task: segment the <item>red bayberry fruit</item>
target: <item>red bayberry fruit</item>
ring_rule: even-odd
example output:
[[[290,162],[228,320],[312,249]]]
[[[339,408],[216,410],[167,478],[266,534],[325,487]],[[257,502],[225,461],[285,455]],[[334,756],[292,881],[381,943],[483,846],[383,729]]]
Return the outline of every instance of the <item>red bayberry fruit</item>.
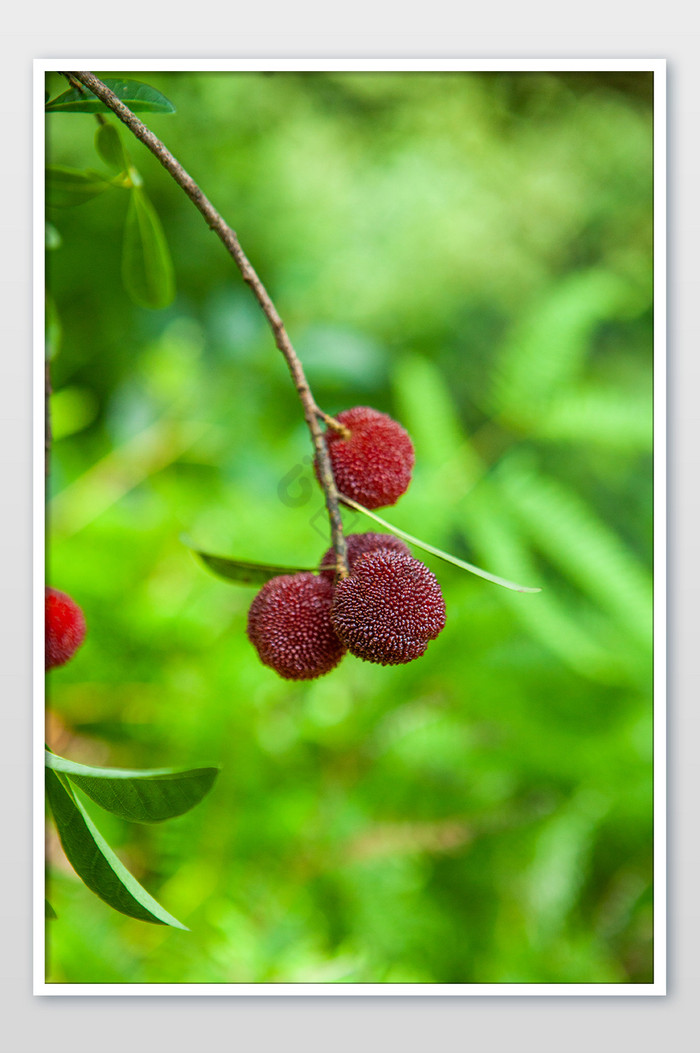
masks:
[[[387,415],[368,407],[355,407],[338,414],[337,419],[349,432],[349,436],[329,429],[324,435],[337,487],[341,495],[351,498],[370,510],[394,504],[408,488],[415,459],[413,446],[410,437],[400,424]]]
[[[437,579],[426,566],[409,555],[385,549],[378,549],[360,557],[355,564],[352,574],[336,584],[330,618],[336,633],[351,653],[364,660],[384,665],[406,663],[424,654],[429,641],[437,637],[445,626],[445,605]]]
[[[247,633],[262,662],[273,669],[284,679],[301,680],[312,679],[326,674],[338,664],[346,650],[333,630],[330,620],[330,610],[333,592],[331,582],[308,572],[298,574],[278,576],[267,582],[254,599],[249,611]]]
[[[86,624],[82,610],[67,594],[51,587],[45,587],[45,666],[46,670],[62,665],[69,661],[83,642],[86,634]]]
[[[360,534],[350,534],[346,538],[349,571],[352,571],[357,560],[366,553],[381,548],[392,550],[410,556],[411,552],[406,544],[394,535],[367,532]],[[333,547],[330,547],[320,561],[320,567],[327,567],[321,571],[321,575],[333,581],[335,577],[335,553]]]

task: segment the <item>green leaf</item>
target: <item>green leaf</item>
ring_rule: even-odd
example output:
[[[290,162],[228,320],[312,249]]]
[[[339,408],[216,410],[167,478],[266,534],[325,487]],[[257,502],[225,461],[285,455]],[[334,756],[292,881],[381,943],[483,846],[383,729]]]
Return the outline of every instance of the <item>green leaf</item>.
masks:
[[[653,406],[651,384],[647,390],[626,389],[623,394],[620,389],[579,385],[574,390],[561,392],[547,410],[540,415],[533,430],[537,436],[551,442],[588,444],[592,447],[610,448],[633,453],[652,450],[653,437]]]
[[[259,585],[264,584],[276,576],[294,574],[302,572],[316,572],[320,569],[334,569],[330,567],[294,567],[265,564],[254,562],[230,559],[226,557],[217,556],[193,549],[193,553],[216,575],[226,580],[242,584]]]
[[[211,788],[218,774],[218,768],[204,768],[184,771],[162,770],[129,770],[100,768],[83,765],[47,752],[45,756],[46,767],[65,775],[99,806],[123,819],[145,823],[158,822],[183,814],[198,804]]]
[[[589,626],[583,612],[557,596],[553,589],[547,588],[531,603],[522,603],[509,593],[503,594],[503,600],[532,637],[582,676],[602,683],[624,683],[629,679],[629,668],[626,655],[621,654],[609,623],[605,631],[597,632],[594,626]],[[513,573],[536,574],[534,561],[497,488],[487,479],[474,489],[464,510],[462,528],[465,535],[488,558],[510,568]]]
[[[407,533],[392,525],[351,499],[340,494],[341,502],[371,518],[394,534],[444,560],[487,580],[513,591],[528,593],[537,593],[542,590],[538,587],[526,587],[492,574],[488,572],[439,549]]]
[[[45,899],[45,918],[48,920],[56,919],[57,917],[56,913],[49,901]]]
[[[47,796],[65,854],[78,875],[88,888],[122,914],[155,924],[163,924],[186,930],[184,926],[160,906],[127,870],[102,837],[85,810],[61,776],[48,767],[45,772]]]
[[[126,105],[135,113],[142,112],[170,114],[175,112],[175,107],[161,92],[149,85],[138,81],[118,79],[106,79],[102,82]],[[107,113],[112,111],[91,92],[85,87],[79,89],[71,88],[47,104],[45,108],[47,112]]]
[[[65,386],[51,394],[51,432],[53,441],[58,441],[79,432],[91,424],[98,414],[99,406],[97,399],[91,389],[74,386]]]
[[[604,320],[626,316],[640,309],[639,294],[613,271],[601,267],[569,274],[547,290],[546,294],[521,317],[504,344],[494,376],[491,409],[509,423],[526,430],[536,426],[542,413],[548,411],[560,393],[578,380],[590,351],[595,328]]]
[[[568,913],[574,908],[589,868],[595,830],[611,806],[602,793],[583,785],[566,804],[561,804],[551,817],[539,824],[533,847],[533,856],[523,874],[523,892],[528,904],[528,915],[539,938],[552,939],[565,923]],[[541,893],[546,887],[547,895]]]
[[[503,459],[494,475],[510,507],[535,545],[566,575],[603,610],[607,611],[645,646],[651,644],[653,624],[653,584],[651,575],[620,538],[572,489],[550,477],[544,476],[529,459],[516,453]]]
[[[448,450],[458,455],[461,461],[465,478],[463,482],[474,481],[480,474],[478,460],[469,449],[454,401],[454,393],[450,388],[449,377],[443,374],[433,361],[417,354],[409,354],[401,357],[393,374],[393,384],[400,410],[399,420],[409,432],[422,464],[436,472],[445,464]]]
[[[175,295],[175,287],[173,267],[167,242],[158,216],[150,201],[141,187],[135,185],[131,190],[125,228],[122,267],[122,276],[125,288],[132,299],[139,305],[153,309],[162,309],[171,304]]]
[[[81,170],[59,165],[48,165],[46,169],[46,203],[48,208],[60,208],[77,206],[86,202],[108,189],[112,185],[98,173],[91,170]]]
[[[102,160],[110,167],[119,172],[128,170],[130,161],[122,142],[118,129],[111,123],[103,123],[98,126],[95,137],[95,147]]]

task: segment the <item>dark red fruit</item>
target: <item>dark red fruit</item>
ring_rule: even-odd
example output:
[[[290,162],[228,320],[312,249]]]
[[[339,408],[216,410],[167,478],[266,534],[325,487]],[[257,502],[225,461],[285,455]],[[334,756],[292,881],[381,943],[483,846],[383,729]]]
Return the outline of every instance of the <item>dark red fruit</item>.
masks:
[[[410,551],[407,545],[398,538],[392,535],[369,532],[360,534],[350,534],[346,538],[349,571],[352,571],[357,560],[366,553],[381,548],[392,550],[410,556]],[[326,577],[332,582],[335,577],[335,553],[332,546],[324,555],[319,563],[322,568],[326,565],[327,569],[321,571],[322,576]],[[327,565],[331,565],[330,570]]]
[[[338,414],[337,419],[350,433],[348,437],[330,429],[324,434],[337,487],[340,493],[371,509],[394,504],[408,488],[415,459],[413,446],[410,437],[400,424],[385,414],[367,407],[355,407]]]
[[[364,660],[384,665],[407,663],[423,654],[429,641],[437,637],[445,626],[445,605],[437,579],[426,566],[409,555],[385,549],[377,549],[358,558],[351,575],[336,584],[331,612],[331,620],[336,633],[351,653]]]
[[[330,620],[330,610],[333,592],[332,585],[327,579],[308,572],[276,577],[267,582],[254,599],[249,611],[247,633],[262,662],[273,669],[283,678],[294,680],[312,679],[326,674],[338,664],[346,650],[333,630]]]
[[[46,670],[62,665],[69,661],[83,642],[86,634],[86,624],[82,609],[66,594],[53,588],[45,587],[45,666]]]

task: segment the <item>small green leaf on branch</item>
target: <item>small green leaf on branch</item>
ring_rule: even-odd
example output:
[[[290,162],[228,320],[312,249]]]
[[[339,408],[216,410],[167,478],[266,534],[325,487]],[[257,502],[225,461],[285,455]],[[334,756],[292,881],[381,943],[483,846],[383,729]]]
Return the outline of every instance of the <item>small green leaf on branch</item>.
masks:
[[[95,137],[95,147],[102,160],[110,167],[118,172],[126,171],[130,166],[130,160],[121,140],[118,130],[113,123],[106,122],[98,126]]]
[[[124,770],[87,766],[47,752],[45,759],[46,767],[62,773],[98,805],[123,819],[143,823],[155,823],[181,815],[197,805],[211,788],[218,774],[218,769],[213,767],[179,771],[169,769],[155,770]]]
[[[203,552],[197,549],[182,537],[183,541],[204,564],[211,571],[217,576],[231,582],[250,585],[261,585],[278,576],[295,574],[301,572],[316,572],[320,569],[317,565],[313,567],[285,566],[259,563],[250,561],[236,560]]]
[[[102,82],[126,105],[134,112],[170,114],[175,112],[175,107],[161,92],[149,85],[134,80],[106,79]],[[71,88],[45,105],[46,112],[104,113],[111,112],[109,108],[86,88]]]
[[[126,291],[137,304],[153,309],[161,309],[170,305],[175,297],[175,283],[173,266],[167,242],[157,213],[141,186],[134,185],[131,191],[125,227],[122,264],[122,277]]]

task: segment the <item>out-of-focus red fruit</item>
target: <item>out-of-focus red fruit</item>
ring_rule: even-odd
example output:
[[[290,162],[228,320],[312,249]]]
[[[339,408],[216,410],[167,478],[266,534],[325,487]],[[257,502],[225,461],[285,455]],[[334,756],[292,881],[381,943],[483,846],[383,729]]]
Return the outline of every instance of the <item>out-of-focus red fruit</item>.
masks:
[[[63,665],[71,659],[84,640],[86,632],[86,624],[82,610],[66,593],[50,587],[45,588],[45,664],[46,670]]]

